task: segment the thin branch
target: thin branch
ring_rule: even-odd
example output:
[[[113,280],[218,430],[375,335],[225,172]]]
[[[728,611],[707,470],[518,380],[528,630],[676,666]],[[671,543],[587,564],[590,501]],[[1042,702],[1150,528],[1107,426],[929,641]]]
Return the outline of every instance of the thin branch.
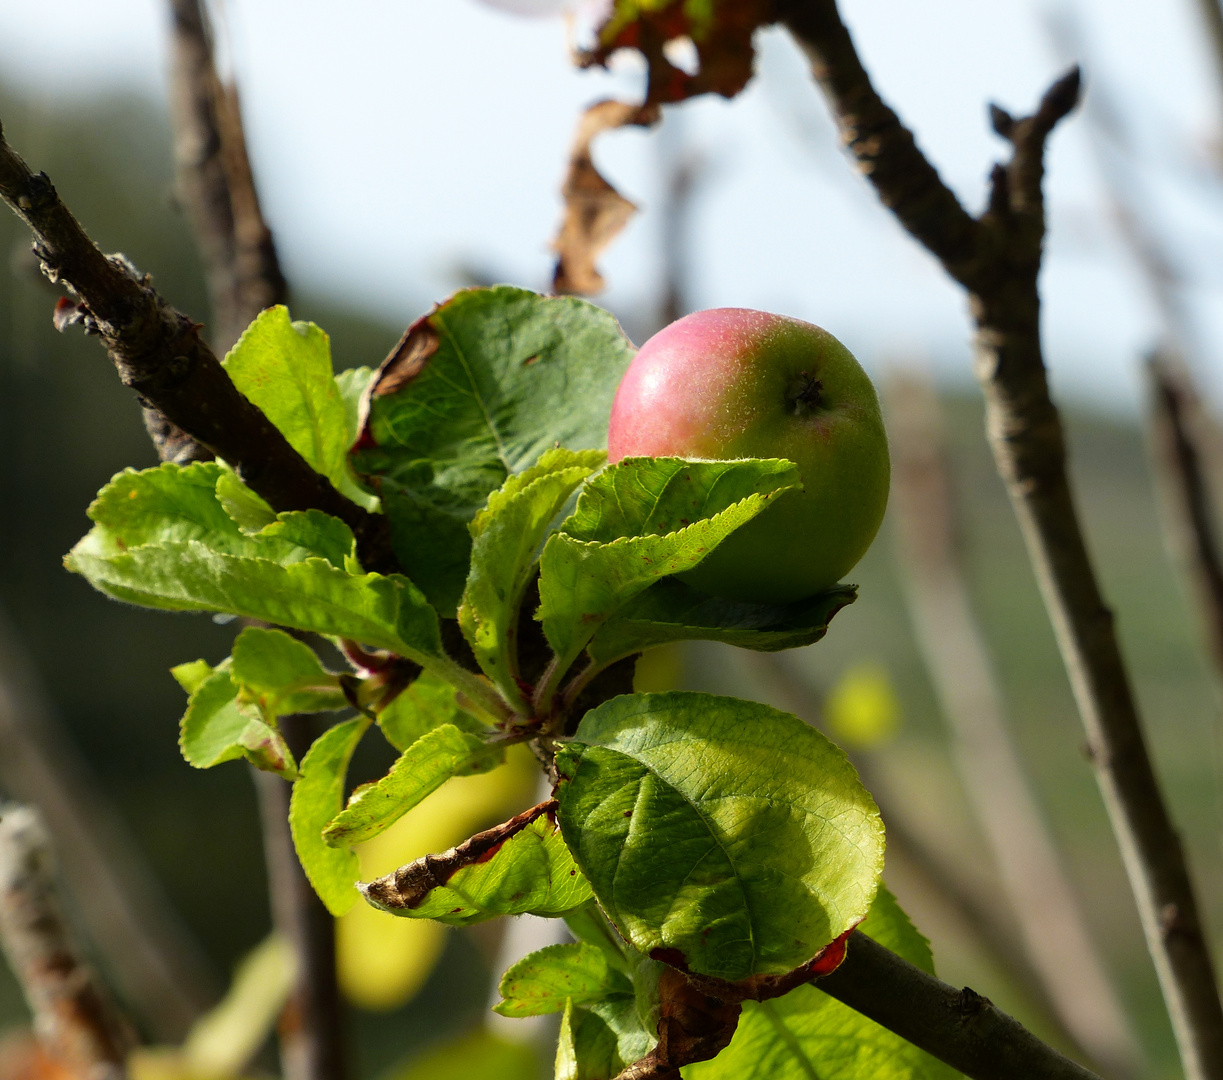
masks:
[[[130,1031],[82,959],[57,905],[50,843],[36,810],[11,804],[0,808],[0,942],[33,1013],[35,1030],[50,1054],[73,1074],[95,1080],[119,1080],[125,1075],[125,1061],[132,1042]]]
[[[296,964],[292,996],[280,1020],[279,1033],[283,1072],[287,1080],[344,1080],[346,1073],[344,1052],[343,1011],[338,986],[335,944],[335,922],[307,879],[294,850],[288,820],[291,785],[274,774],[252,770],[259,801],[273,923],[292,942]],[[300,762],[319,731],[317,716],[284,716],[280,722],[284,737]]]
[[[223,82],[216,69],[208,16],[200,0],[169,0],[173,51],[170,82],[178,197],[192,223],[204,265],[213,314],[213,344],[219,353],[227,351],[256,316],[267,307],[286,302],[288,292],[271,233],[263,218],[248,156],[235,85]]]
[[[840,967],[814,984],[821,990],[955,1068],[973,1080],[1099,1080],[1096,1075],[1053,1050],[985,998],[968,988],[958,990],[925,972],[856,930],[850,937],[846,958]]]
[[[153,1038],[163,1042],[180,1042],[196,1019],[218,999],[220,988],[207,960],[169,902],[118,815],[98,789],[95,780],[53,712],[4,611],[0,607],[0,784],[8,794],[38,808],[66,864],[73,868],[64,885],[119,992]]]
[[[34,232],[36,253],[49,280],[67,285],[81,301],[67,321],[83,321],[87,330],[101,336],[124,383],[169,421],[235,468],[240,477],[278,511],[318,509],[342,519],[353,529],[367,570],[394,569],[386,517],[368,513],[341,494],[300,456],[263,413],[239,392],[199,334],[200,326],[167,304],[120,256],[103,256],[59,198],[46,174],[34,175],[0,134],[0,195]]]
[[[1203,454],[1199,445],[1204,439],[1205,416],[1200,402],[1184,367],[1158,351],[1149,357],[1146,366],[1151,404],[1151,432],[1153,453],[1161,488],[1169,505],[1166,516],[1171,545],[1193,586],[1192,592],[1198,605],[1216,675],[1223,679],[1223,568]]]
[[[1007,485],[1070,678],[1106,807],[1116,834],[1189,1080],[1223,1079],[1223,1012],[1184,854],[1155,777],[1110,612],[1103,601],[1070,490],[1062,425],[1049,393],[1040,340],[1038,277],[1044,233],[1042,186],[1044,142],[1056,123],[1075,106],[1080,86],[1077,69],[1050,87],[1034,115],[1017,120],[996,112],[995,126],[1012,144],[1011,159],[995,169],[988,211],[976,222],[969,221],[916,149],[912,136],[880,100],[858,58],[833,0],[784,0],[784,18],[808,56],[849,145],[885,203],[969,291],[975,326],[975,366],[986,397],[988,431],[998,469]],[[877,167],[890,156],[908,163],[908,172]],[[862,115],[873,117],[869,139],[861,138]]]
[[[1090,1056],[1117,1077],[1140,1073],[1140,1053],[1083,918],[1081,905],[1065,874],[1008,730],[1001,693],[996,683],[984,638],[973,614],[958,555],[951,489],[942,444],[941,416],[929,379],[894,375],[885,393],[893,459],[892,511],[902,565],[904,590],[917,638],[952,736],[952,751],[965,792],[987,842],[1028,953],[1064,1025]]]

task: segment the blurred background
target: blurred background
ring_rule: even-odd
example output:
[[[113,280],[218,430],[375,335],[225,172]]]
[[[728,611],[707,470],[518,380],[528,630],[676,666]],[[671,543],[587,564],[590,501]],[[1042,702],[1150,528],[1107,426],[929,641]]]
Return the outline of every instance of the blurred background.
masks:
[[[1072,56],[1085,64],[1089,103],[1053,136],[1048,161],[1049,234],[1043,288],[1048,365],[1070,430],[1073,471],[1087,530],[1132,668],[1158,770],[1184,838],[1214,942],[1223,942],[1223,807],[1218,692],[1187,583],[1168,554],[1152,470],[1141,359],[1156,345],[1177,345],[1210,408],[1223,402],[1223,95],[1201,10],[1192,2],[1069,0],[1056,7],[1026,0],[897,5],[886,0],[845,0],[842,9],[876,81],[968,207],[981,206],[988,169],[1005,147],[987,129],[986,102],[1024,112]],[[642,210],[599,264],[610,285],[600,298],[639,344],[671,313],[723,305],[758,307],[812,320],[834,331],[884,386],[903,370],[937,383],[949,472],[955,561],[1009,730],[1099,957],[1142,1049],[1140,1075],[1177,1076],[1172,1039],[1056,648],[982,430],[962,295],[880,207],[848,163],[796,49],[779,30],[758,35],[757,77],[740,99],[690,102],[654,130],[613,132],[596,145],[599,167]],[[408,323],[458,286],[491,281],[547,289],[566,151],[580,108],[603,96],[638,96],[643,71],[629,58],[608,72],[576,72],[568,62],[570,24],[545,3],[480,2],[227,0],[215,9],[223,61],[239,83],[254,173],[293,293],[292,313],[329,331],[337,368],[379,363]],[[85,506],[114,471],[155,463],[136,405],[95,342],[51,328],[55,291],[39,277],[19,221],[0,213],[0,668],[44,712],[151,872],[145,892],[174,916],[205,980],[218,989],[270,928],[254,792],[245,768],[192,771],[175,746],[183,696],[167,669],[182,660],[224,657],[233,631],[204,618],[157,615],[110,603],[61,568],[61,557],[86,529]],[[982,992],[1063,1047],[1067,1035],[1038,979],[1015,971],[1005,947],[1023,948],[973,802],[956,769],[946,707],[913,619],[917,605],[894,519],[854,575],[861,593],[820,644],[773,662],[709,645],[655,655],[639,674],[643,686],[704,689],[766,700],[818,722],[855,754],[872,789],[913,842],[893,840],[887,878],[933,946],[942,977]],[[193,237],[175,202],[165,86],[167,11],[157,0],[62,1],[47,8],[0,0],[0,114],[6,138],[36,170],[43,169],[101,247],[125,252],[175,305],[206,322],[209,308]],[[353,1080],[404,1074],[421,1055],[484,1024],[500,945],[496,928],[406,937],[376,971],[368,949],[395,919],[346,930]],[[469,801],[463,836],[531,797],[525,775]],[[402,830],[387,867],[461,838],[431,834],[424,819]],[[0,969],[0,1033],[27,1023],[17,985]]]

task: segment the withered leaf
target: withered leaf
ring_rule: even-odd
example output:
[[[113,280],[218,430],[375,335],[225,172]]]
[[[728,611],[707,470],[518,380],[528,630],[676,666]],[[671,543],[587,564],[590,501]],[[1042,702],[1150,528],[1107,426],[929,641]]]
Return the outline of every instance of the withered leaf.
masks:
[[[561,228],[552,246],[558,255],[553,284],[556,294],[593,295],[603,290],[604,282],[595,265],[599,256],[630,220],[637,207],[618,192],[598,171],[593,163],[591,145],[596,135],[625,126],[651,126],[660,116],[657,105],[635,105],[614,100],[604,100],[586,109],[579,121],[570,153],[568,171],[562,189],[565,207]]]

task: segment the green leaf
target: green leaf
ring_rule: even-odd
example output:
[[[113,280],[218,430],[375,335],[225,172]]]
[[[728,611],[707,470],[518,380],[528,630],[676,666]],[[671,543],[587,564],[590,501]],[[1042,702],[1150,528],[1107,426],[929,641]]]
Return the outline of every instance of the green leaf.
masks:
[[[747,1002],[732,1042],[716,1059],[684,1068],[684,1080],[809,1080],[813,1075],[823,1080],[952,1080],[961,1074],[818,989],[818,983],[797,988],[784,997],[761,1003]],[[868,916],[859,929],[930,974],[935,973],[928,943],[917,931],[886,888],[880,887]]]
[[[188,706],[180,724],[180,749],[187,762],[197,768],[209,768],[224,762],[244,757],[257,767],[293,779],[297,774],[296,763],[291,752],[276,729],[262,720],[252,706],[243,706],[238,700],[239,689],[227,668],[213,670],[202,660],[177,667],[171,671],[182,685],[190,690]]]
[[[624,606],[603,624],[587,646],[591,658],[599,667],[650,647],[680,640],[712,640],[759,651],[775,651],[809,645],[822,638],[833,616],[857,598],[854,586],[840,586],[811,598],[785,605],[768,605],[743,603],[708,596],[673,578],[663,578]]]
[[[657,1036],[647,1031],[641,1023],[635,1002],[618,998],[581,1006],[568,1002],[563,1016],[557,1050],[555,1073],[556,1080],[607,1080],[648,1054],[657,1042]]]
[[[493,1007],[496,1012],[509,1018],[563,1012],[567,998],[578,1006],[613,997],[634,999],[633,985],[625,974],[612,966],[603,950],[584,943],[551,945],[530,954],[511,966],[500,979],[499,990],[503,1000]]]
[[[335,482],[343,476],[348,445],[346,409],[334,376],[328,335],[312,322],[292,322],[287,307],[280,305],[269,308],[258,315],[224,359],[223,365],[238,389],[264,413],[315,470]]]
[[[383,499],[400,563],[444,614],[452,614],[463,590],[470,540],[465,527],[507,477],[531,466],[544,451],[558,445],[575,450],[604,448],[612,397],[634,351],[610,314],[575,298],[550,298],[505,286],[461,291],[419,321],[407,333],[395,359],[383,368],[374,389],[368,421],[353,457],[358,473],[370,477]]]
[[[361,716],[334,726],[314,742],[301,764],[301,778],[294,784],[290,803],[289,824],[299,860],[311,884],[330,912],[337,917],[346,913],[359,897],[355,886],[359,876],[359,862],[354,852],[328,845],[322,838],[323,828],[342,808],[347,768],[358,743],[370,724],[368,718]]]
[[[84,575],[99,590],[116,599],[165,610],[227,612],[305,631],[350,638],[415,659],[442,655],[436,614],[412,583],[399,575],[351,575],[317,558],[284,566],[266,559],[230,556],[197,542],[151,544],[114,556],[96,555],[89,534],[65,559],[69,568]]]
[[[541,561],[539,614],[547,639],[559,658],[558,671],[567,669],[605,619],[660,578],[691,569],[733,531],[760,513],[775,494],[800,486],[797,466],[788,461],[747,459],[724,462],[695,462],[672,458],[634,458],[622,460],[588,481],[579,496],[575,512],[547,542]]]
[[[358,439],[362,425],[361,410],[362,398],[375,378],[375,371],[368,367],[363,366],[345,370],[335,375],[335,381],[345,408],[345,442],[347,447],[352,447]]]
[[[337,847],[358,843],[378,835],[453,776],[487,771],[503,761],[505,749],[490,745],[480,737],[463,731],[451,724],[444,724],[426,733],[401,754],[386,775],[379,781],[357,787],[341,813],[338,805],[322,834],[327,844]]]
[[[588,881],[580,873],[554,824],[545,814],[522,823],[525,814],[474,837],[443,855],[427,856],[361,888],[368,902],[380,909],[399,916],[433,919],[450,925],[467,925],[500,916],[530,914],[546,917],[560,917],[591,902],[592,896]]]
[[[329,711],[347,708],[348,704],[336,675],[325,669],[312,649],[280,630],[247,627],[236,637],[231,658],[231,672],[234,679],[242,688],[244,698],[257,704],[264,716],[270,719],[289,714]]]
[[[514,633],[524,592],[529,583],[546,531],[577,487],[606,457],[602,451],[575,452],[556,448],[545,453],[534,467],[509,479],[470,524],[473,540],[470,569],[459,614],[459,623],[481,667],[509,701],[519,700]]]
[[[794,716],[755,703],[694,692],[617,697],[585,715],[573,740],[557,752],[559,820],[566,841],[609,918],[638,951],[707,974],[734,981],[755,974],[781,974],[805,962],[867,914],[882,869],[883,827],[876,807],[841,750]]]
[[[484,723],[458,705],[458,693],[454,686],[442,678],[427,672],[417,678],[384,709],[375,717],[385,737],[399,751],[405,751],[428,732],[445,724],[453,725],[463,731],[478,735],[490,731]]]
[[[244,533],[216,495],[225,472],[211,461],[183,467],[168,464],[141,472],[118,473],[88,509],[95,526],[70,552],[64,563],[112,598],[162,609],[218,611],[259,619],[300,630],[352,638],[418,660],[442,655],[436,614],[413,584],[401,576],[360,575],[355,564],[353,534],[343,522],[316,511],[284,513],[254,534]]]
[[[276,521],[277,514],[264,499],[244,484],[234,472],[224,471],[217,480],[216,489],[217,498],[226,513],[245,535],[254,535]]]

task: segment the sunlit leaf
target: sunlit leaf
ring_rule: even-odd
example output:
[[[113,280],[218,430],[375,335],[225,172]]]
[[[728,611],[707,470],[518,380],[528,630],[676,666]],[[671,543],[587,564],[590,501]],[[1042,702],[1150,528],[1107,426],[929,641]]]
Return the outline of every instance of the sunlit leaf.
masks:
[[[520,605],[549,524],[557,517],[575,489],[605,459],[602,451],[548,450],[534,467],[509,478],[503,487],[489,497],[488,505],[471,522],[473,541],[470,569],[459,614],[460,624],[482,669],[512,702],[521,695],[516,682],[514,635]]]
[[[386,877],[360,887],[368,902],[391,914],[414,918],[427,918],[454,925],[465,925],[500,916],[527,914],[556,918],[591,902],[590,884],[579,871],[552,821],[536,807],[517,818],[479,834],[446,853],[426,856]],[[531,813],[538,816],[524,822]]]
[[[241,687],[245,696],[256,703],[265,716],[272,718],[293,713],[329,711],[346,708],[348,704],[336,676],[325,669],[312,649],[280,630],[246,627],[238,636],[233,646],[230,669],[234,679]]]
[[[461,730],[451,724],[444,724],[427,732],[402,753],[385,776],[376,782],[363,785],[355,790],[343,810],[337,805],[323,832],[327,844],[341,847],[365,841],[380,833],[451,777],[489,769],[500,763],[504,756],[504,749],[490,744],[483,738]]]
[[[773,496],[800,485],[797,466],[784,460],[690,461],[673,458],[633,458],[622,460],[591,479],[580,493],[575,511],[547,541],[541,561],[539,617],[550,645],[561,659],[561,671],[570,665],[603,621],[659,579],[692,569],[727,536],[765,509]]]
[[[578,1006],[610,998],[634,998],[633,986],[626,974],[612,966],[605,951],[584,942],[551,945],[531,953],[510,967],[500,979],[499,992],[503,998],[493,1010],[509,1018],[563,1012],[568,999]]]
[[[291,779],[297,775],[297,767],[292,754],[278,731],[263,720],[253,706],[240,704],[238,700],[239,689],[227,667],[213,671],[203,660],[172,668],[172,673],[190,694],[188,706],[180,724],[180,749],[187,762],[197,768],[209,768],[221,763],[243,757],[260,769],[277,773]]]
[[[585,715],[573,740],[557,752],[559,821],[566,840],[606,913],[638,951],[697,972],[734,980],[761,973],[783,973],[801,965],[867,914],[882,866],[883,830],[877,809],[841,750],[797,718],[760,704],[693,692],[617,697]]]
[[[358,857],[349,849],[330,846],[322,838],[323,827],[341,810],[348,765],[359,741],[371,723],[366,717],[357,717],[331,728],[314,742],[301,764],[301,778],[294,784],[290,804],[289,823],[298,858],[312,886],[332,914],[338,916],[343,914],[360,898],[355,886],[359,875]]]
[[[446,724],[477,735],[489,731],[485,724],[460,706],[456,689],[452,684],[439,677],[427,672],[416,679],[384,709],[378,713],[376,719],[385,737],[397,750],[404,751],[429,731]]]

